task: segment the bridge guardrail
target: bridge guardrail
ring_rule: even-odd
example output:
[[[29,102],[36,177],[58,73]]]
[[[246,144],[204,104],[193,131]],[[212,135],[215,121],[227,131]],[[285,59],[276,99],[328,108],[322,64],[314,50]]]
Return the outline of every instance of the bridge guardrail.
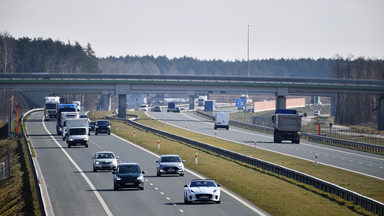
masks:
[[[219,154],[226,157],[252,165],[257,167],[283,176],[314,187],[325,192],[333,194],[347,201],[352,201],[356,205],[362,206],[366,210],[381,216],[384,215],[384,204],[380,202],[370,198],[331,183],[315,177],[275,164],[255,158],[245,155],[208,144],[183,137],[157,129],[152,128],[131,120],[107,116],[107,118],[126,122],[130,124],[148,131],[166,136],[172,139],[190,144],[191,145]]]
[[[339,139],[325,136],[320,136],[313,134],[305,133],[301,133],[301,136],[305,136],[306,137],[310,140],[318,142],[329,145],[357,150],[371,152],[377,154],[384,154],[384,146],[377,145],[357,142],[353,141]],[[247,127],[256,129],[259,131],[270,132],[272,133],[274,129],[269,127],[247,123],[241,122],[239,121],[231,120],[231,124],[238,125],[243,127]],[[196,110],[197,113],[207,117],[210,118],[214,119],[214,116],[208,113],[202,111]]]

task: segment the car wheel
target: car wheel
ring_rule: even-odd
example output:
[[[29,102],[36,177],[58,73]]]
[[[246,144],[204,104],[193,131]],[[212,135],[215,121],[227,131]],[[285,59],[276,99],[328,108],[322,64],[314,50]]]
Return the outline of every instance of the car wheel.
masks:
[[[85,147],[88,148],[88,144],[85,144]]]
[[[114,189],[115,191],[119,190],[119,188],[115,183],[114,185]]]
[[[94,166],[93,168],[93,172],[97,172],[97,170]]]
[[[108,132],[108,135],[110,135],[110,132]]]
[[[190,200],[189,202],[186,196],[184,196],[184,202],[185,204],[189,204],[190,202]]]
[[[144,186],[139,188],[140,190],[144,190]]]
[[[215,204],[220,204],[221,202],[221,200],[219,200],[215,202],[217,203]]]
[[[95,131],[95,135],[98,135],[97,131],[96,133]]]
[[[158,172],[157,171],[157,176],[160,177],[162,175]]]
[[[62,140],[65,141],[65,137],[63,137]]]
[[[184,173],[183,173],[181,174],[180,175],[180,176],[184,176]]]
[[[71,144],[68,143],[68,148],[71,148]]]

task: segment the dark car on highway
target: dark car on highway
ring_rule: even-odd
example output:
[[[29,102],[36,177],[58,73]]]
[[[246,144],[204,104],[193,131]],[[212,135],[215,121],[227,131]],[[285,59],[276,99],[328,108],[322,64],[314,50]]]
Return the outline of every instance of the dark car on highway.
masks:
[[[89,122],[89,131],[95,131],[96,123],[96,121],[93,121]]]
[[[98,135],[100,133],[108,133],[106,134],[110,135],[110,126],[111,126],[108,120],[97,120],[96,122],[95,131],[95,135]]]
[[[136,188],[142,190],[144,190],[144,178],[143,174],[145,174],[145,171],[142,171],[138,163],[119,163],[115,172],[114,170],[113,172],[114,190],[118,190],[122,188]]]

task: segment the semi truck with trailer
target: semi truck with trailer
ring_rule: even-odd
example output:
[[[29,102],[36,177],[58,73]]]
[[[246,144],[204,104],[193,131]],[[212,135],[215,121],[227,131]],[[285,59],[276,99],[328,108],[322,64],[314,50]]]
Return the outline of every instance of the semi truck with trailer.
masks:
[[[283,139],[284,140],[288,140],[292,142],[292,143],[296,143],[299,144],[300,142],[301,119],[302,118],[301,114],[298,114],[296,110],[278,109],[276,111],[274,116],[272,116],[272,121],[274,124],[274,142],[277,143],[281,143]]]
[[[88,120],[84,118],[71,118],[66,120],[66,137],[68,149],[72,147],[70,146],[74,146],[78,144],[83,145],[87,148],[88,148],[89,133],[89,129]]]
[[[57,110],[57,105],[60,104],[60,97],[58,96],[48,96],[44,97],[44,117],[46,121],[48,121],[52,118],[56,118]]]

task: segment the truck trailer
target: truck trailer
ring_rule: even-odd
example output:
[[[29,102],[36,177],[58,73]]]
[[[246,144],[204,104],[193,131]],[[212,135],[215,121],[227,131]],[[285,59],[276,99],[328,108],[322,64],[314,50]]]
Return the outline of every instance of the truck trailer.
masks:
[[[279,110],[276,110],[275,114],[272,118],[272,122],[274,123],[274,142],[277,143],[281,143],[283,139],[284,140],[289,140],[293,143],[295,143],[299,144],[300,142],[301,119],[302,117],[299,113],[298,115],[296,110],[277,109]]]

